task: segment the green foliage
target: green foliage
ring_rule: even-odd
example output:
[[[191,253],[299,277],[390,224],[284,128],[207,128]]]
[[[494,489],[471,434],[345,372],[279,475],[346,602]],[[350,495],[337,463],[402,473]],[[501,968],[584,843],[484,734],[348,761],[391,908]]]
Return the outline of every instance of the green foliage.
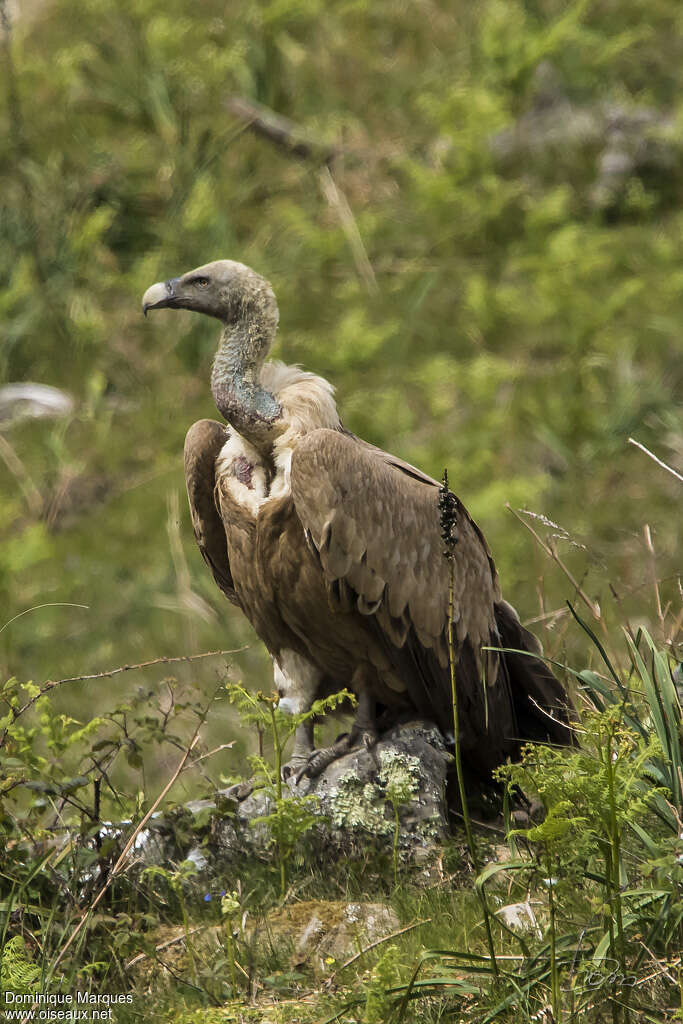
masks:
[[[0,941],[3,952],[3,982],[15,991],[71,990],[106,978],[124,958],[147,948],[145,933],[160,914],[147,914],[145,886],[125,875],[118,878],[115,917],[99,911],[90,917],[88,945],[77,944],[60,967],[59,978],[52,977],[54,961],[82,920],[84,912],[112,872],[132,822],[139,822],[146,808],[146,775],[151,753],[185,747],[184,733],[189,724],[203,719],[207,712],[196,700],[185,700],[176,680],[168,678],[162,697],[141,687],[131,701],[100,707],[101,714],[85,722],[54,710],[54,684],[41,688],[9,679],[0,690]],[[187,933],[187,949],[192,952],[183,883],[195,868],[188,863],[175,870],[151,869],[144,882],[163,875],[171,887]],[[117,762],[125,759],[137,785],[127,791],[114,783]],[[24,939],[29,936],[37,960],[24,963]]]
[[[638,673],[637,686],[620,679],[600,643],[595,641],[614,677],[610,687],[594,673],[580,672],[591,692],[599,694],[599,708],[584,709],[577,729],[582,746],[570,750],[537,745],[525,746],[519,763],[501,766],[496,773],[512,791],[539,797],[543,820],[526,828],[510,829],[508,839],[528,855],[487,865],[475,883],[480,892],[508,876],[508,903],[513,893],[543,892],[545,931],[539,948],[533,953],[526,939],[505,928],[518,940],[523,956],[514,977],[503,969],[498,997],[482,1020],[491,1021],[513,1010],[530,1014],[532,1006],[550,1004],[555,1021],[581,1016],[593,1007],[610,1009],[613,1020],[630,1021],[647,1008],[637,996],[638,973],[646,956],[668,957],[683,939],[683,875],[680,868],[682,810],[673,776],[664,772],[666,757],[652,724],[659,715],[662,735],[669,735],[669,747],[680,728],[680,710],[666,653],[658,650],[645,633],[637,643],[627,633],[627,645]],[[407,989],[403,1005],[416,996],[415,982],[423,966],[435,961],[455,967],[455,980],[468,972],[467,954],[452,952],[424,954]],[[435,983],[439,987],[452,986],[451,980]],[[650,669],[638,648],[644,648]],[[671,785],[656,785],[668,778]]]
[[[387,946],[372,971],[367,986],[367,991],[365,1007],[363,1018],[363,1024],[384,1024],[390,1017],[393,1010],[394,999],[390,993],[400,979],[398,967],[400,956],[397,946],[392,944]]]
[[[259,692],[254,696],[237,683],[229,686],[229,698],[237,704],[244,721],[256,724],[260,732],[267,731],[270,735],[274,757],[273,765],[262,755],[251,755],[250,760],[255,788],[269,799],[273,809],[266,814],[254,819],[254,823],[262,823],[270,828],[279,866],[281,899],[285,899],[286,891],[287,865],[299,840],[311,829],[318,819],[316,813],[318,798],[314,795],[301,794],[283,786],[284,753],[286,745],[300,726],[321,716],[347,702],[355,703],[354,695],[345,690],[313,702],[311,709],[297,714],[285,713],[278,708],[279,697],[275,694],[269,696]]]
[[[564,582],[539,566],[503,503],[539,509],[588,547],[560,543],[575,573],[611,612],[610,582],[630,613],[632,592],[647,580],[638,534],[645,516],[655,532],[661,578],[678,570],[672,480],[626,444],[631,432],[675,464],[682,434],[676,399],[681,386],[680,164],[676,143],[680,106],[679,3],[632,0],[619,8],[544,0],[534,5],[489,0],[476,6],[430,2],[428,16],[409,6],[311,3],[208,3],[189,14],[185,0],[56,0],[14,24],[0,123],[9,144],[0,163],[0,380],[37,379],[69,388],[79,404],[67,421],[20,424],[7,435],[18,459],[0,464],[0,602],[11,616],[47,599],[88,604],[82,611],[44,610],[12,624],[0,638],[1,674],[41,679],[158,655],[183,644],[194,649],[240,646],[253,638],[237,612],[227,607],[193,548],[187,511],[181,512],[179,558],[169,550],[167,497],[181,492],[182,434],[196,416],[214,414],[207,383],[214,338],[210,324],[183,314],[146,324],[139,315],[139,297],[151,282],[221,254],[246,260],[272,279],[283,311],[278,355],[332,377],[346,426],[440,475],[443,465],[490,539],[507,595],[529,616],[536,613],[535,580],[542,571],[545,608],[562,605]],[[590,206],[601,144],[561,141],[502,165],[495,157],[490,136],[509,129],[534,103],[537,69],[550,60],[568,103],[584,111],[608,104],[659,109],[671,119],[661,130],[673,148],[665,185],[633,175],[623,203],[608,219]],[[265,103],[326,144],[342,143],[346,155],[331,171],[352,215],[331,204],[315,165],[294,159],[244,130],[225,108],[233,92]],[[239,670],[264,687],[269,665],[256,650],[240,657]],[[359,255],[355,227],[374,277]]]
[[[0,955],[0,994],[10,990],[20,994],[29,994],[39,991],[41,978],[41,967],[33,961],[28,952],[25,941],[21,935],[10,938],[3,946]]]
[[[526,619],[540,615],[546,647],[559,662],[583,666],[575,675],[594,705],[581,751],[530,753],[517,770],[546,803],[546,820],[515,840],[526,866],[490,872],[482,882],[496,899],[503,876],[521,901],[531,893],[543,939],[513,937],[494,922],[496,947],[532,958],[490,989],[477,898],[451,906],[433,896],[443,929],[428,932],[427,949],[475,950],[480,959],[428,957],[401,1012],[439,1020],[441,998],[463,1018],[523,1020],[553,1003],[587,1015],[594,995],[585,976],[626,938],[628,970],[657,976],[650,1001],[633,1010],[658,1023],[673,999],[658,969],[681,948],[681,714],[669,656],[680,657],[680,619],[665,621],[680,568],[680,492],[675,479],[626,444],[632,434],[680,470],[683,294],[681,267],[681,6],[678,0],[571,1],[393,4],[206,0],[198,10],[179,0],[53,0],[21,9],[7,42],[0,99],[0,319],[0,381],[37,380],[65,387],[77,398],[75,411],[62,420],[0,424],[0,675],[0,857],[3,935],[19,950],[13,907],[40,938],[46,964],[114,853],[101,821],[139,816],[164,771],[156,744],[176,748],[195,713],[190,698],[151,711],[164,668],[111,697],[77,682],[40,696],[42,682],[174,653],[252,645],[235,656],[236,671],[255,688],[269,686],[271,667],[240,614],[226,605],[195,550],[182,494],[182,435],[195,417],[215,414],[207,387],[213,330],[190,315],[142,322],[138,300],[149,283],[220,255],[245,260],[273,280],[283,315],[276,355],[331,377],[346,427],[439,475],[443,467],[490,540],[505,592]],[[652,109],[665,116],[642,145],[667,155],[666,169],[642,166],[602,209],[593,200],[604,139],[570,139],[563,114],[551,143],[499,160],[494,140],[539,107],[539,75],[549,63],[568,107],[588,117],[601,108]],[[329,172],[344,202],[335,205],[317,165],[279,151],[232,119],[225,102],[233,92],[267,104],[313,137],[344,150]],[[123,958],[143,948],[159,916],[141,914],[130,892],[114,899],[119,925],[100,917],[69,968],[103,980],[96,939],[120,958],[111,970],[125,977]],[[602,612],[598,629],[610,662],[571,625],[565,577],[548,566],[504,509],[506,502],[545,514],[533,523]],[[283,877],[292,842],[308,828],[308,809],[278,798],[279,775],[266,760],[255,767],[274,800],[270,817]],[[256,746],[231,717],[216,716],[206,725],[207,748],[237,737],[220,770],[235,771]],[[235,971],[235,950],[196,959],[194,981],[221,999],[237,990],[203,971]],[[49,842],[54,821],[84,837],[62,854],[26,843]],[[209,661],[181,671],[182,682],[212,693],[215,670]],[[291,725],[262,705],[278,764]],[[608,651],[617,623],[638,623],[618,658]],[[167,883],[159,907],[183,918]],[[660,615],[642,600],[657,578]],[[389,960],[376,999],[397,980]],[[286,964],[273,960],[272,975],[296,980]],[[651,525],[657,554],[641,538],[644,521]],[[357,1005],[375,1013],[361,981]],[[86,844],[95,834],[102,840],[98,858]],[[414,935],[413,962],[427,953]],[[355,864],[358,889],[370,876]],[[294,1020],[313,1016],[297,1004]]]
[[[416,776],[419,765],[419,760],[409,755],[403,755],[396,751],[385,751],[380,755],[381,765],[379,779],[385,789],[386,796],[391,804],[394,815],[394,836],[392,853],[393,859],[394,885],[398,885],[398,849],[400,829],[399,806],[411,800],[418,787]]]

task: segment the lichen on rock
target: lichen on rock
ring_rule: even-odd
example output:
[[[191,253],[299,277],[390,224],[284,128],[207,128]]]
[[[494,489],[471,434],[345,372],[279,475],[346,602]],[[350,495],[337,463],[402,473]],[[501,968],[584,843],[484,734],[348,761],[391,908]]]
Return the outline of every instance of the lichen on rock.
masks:
[[[340,776],[335,786],[330,790],[327,798],[332,824],[338,829],[364,829],[376,835],[388,835],[392,830],[392,825],[385,814],[385,802],[380,787],[373,783],[364,781],[354,769],[349,769]]]

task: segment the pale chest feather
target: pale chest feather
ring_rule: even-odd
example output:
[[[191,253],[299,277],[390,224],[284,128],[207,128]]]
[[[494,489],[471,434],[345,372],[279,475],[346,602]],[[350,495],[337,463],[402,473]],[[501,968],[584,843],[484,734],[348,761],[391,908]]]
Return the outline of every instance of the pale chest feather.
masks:
[[[224,493],[246,513],[254,517],[258,515],[259,508],[269,494],[272,474],[266,462],[255,448],[244,438],[236,432],[232,431],[229,438],[223,446],[216,460],[215,479],[220,492]]]
[[[326,381],[293,367],[272,361],[263,367],[261,381],[276,397],[282,408],[282,430],[274,443],[271,455],[267,459],[245,438],[233,430],[218,456],[215,469],[216,483],[243,512],[257,519],[264,502],[284,498],[291,493],[290,473],[293,452],[298,441],[310,431],[323,427],[335,429],[339,426],[339,420],[330,385]]]

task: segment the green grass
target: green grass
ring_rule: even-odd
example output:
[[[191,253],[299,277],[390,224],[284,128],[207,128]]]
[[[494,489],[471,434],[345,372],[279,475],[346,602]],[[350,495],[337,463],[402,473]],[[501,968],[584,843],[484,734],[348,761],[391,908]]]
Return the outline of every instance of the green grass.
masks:
[[[617,670],[600,642],[605,672],[582,670],[578,750],[527,747],[520,763],[501,770],[510,784],[540,798],[546,817],[524,828],[478,830],[476,839],[482,870],[478,880],[471,871],[465,836],[458,833],[423,868],[395,864],[390,836],[385,850],[368,841],[366,856],[340,863],[338,872],[308,856],[305,833],[270,858],[245,859],[225,887],[233,891],[227,904],[214,892],[209,902],[191,865],[167,865],[142,874],[129,865],[111,882],[116,851],[105,842],[95,855],[87,839],[103,828],[88,800],[106,778],[84,768],[85,763],[114,749],[112,736],[104,742],[98,720],[86,730],[47,714],[48,693],[27,711],[11,715],[17,689],[4,689],[8,735],[0,753],[7,778],[0,805],[5,844],[0,860],[3,896],[0,906],[4,986],[20,990],[130,992],[134,1001],[117,1009],[119,1021],[150,1020],[185,1021],[202,1012],[216,1019],[289,1021],[430,1022],[445,1019],[531,1023],[552,1007],[552,1021],[665,1021],[680,1018],[683,882],[680,790],[681,707],[671,675],[672,659],[644,632],[624,637],[631,671]],[[390,902],[401,923],[395,934],[374,945],[358,937],[357,956],[348,966],[328,958],[322,971],[295,951],[296,914],[307,916],[311,899],[323,919],[341,902]],[[189,736],[168,732],[144,705],[128,709],[126,732],[117,741],[134,740],[132,767],[143,775],[148,751],[141,731],[156,733],[160,742],[187,746]],[[150,805],[118,791],[119,807],[137,821]],[[54,822],[72,829],[73,839],[63,850],[52,842]],[[58,755],[63,774],[45,786],[46,764]],[[201,721],[206,709],[178,700],[193,721]],[[281,886],[283,856],[288,884],[283,908]],[[94,898],[108,875],[111,883],[103,899]],[[490,937],[481,911],[485,891]]]

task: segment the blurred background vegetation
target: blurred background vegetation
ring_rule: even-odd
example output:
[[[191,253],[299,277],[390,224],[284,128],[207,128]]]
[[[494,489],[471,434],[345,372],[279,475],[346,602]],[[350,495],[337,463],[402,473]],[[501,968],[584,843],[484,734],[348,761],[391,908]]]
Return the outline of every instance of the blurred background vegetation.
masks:
[[[270,664],[241,615],[223,600],[193,545],[182,475],[183,433],[197,417],[215,415],[207,381],[217,332],[210,322],[184,313],[142,320],[139,299],[148,285],[218,257],[245,261],[272,281],[282,310],[276,356],[330,377],[346,427],[439,476],[447,465],[452,486],[481,525],[493,549],[506,594],[549,647],[582,668],[587,644],[563,608],[574,589],[504,505],[529,509],[562,526],[570,536],[553,540],[560,556],[613,625],[626,619],[658,633],[652,580],[660,577],[663,604],[677,595],[680,484],[627,442],[633,435],[680,472],[683,468],[683,263],[683,8],[678,0],[412,0],[232,0],[49,0],[3,11],[0,182],[0,383],[30,381],[56,385],[74,397],[73,412],[55,419],[4,419],[0,433],[0,674],[41,682],[163,656],[251,645],[229,662],[252,688],[270,686]],[[302,136],[317,143],[300,158],[255,133],[230,103],[235,95],[293,120]],[[61,688],[55,703],[81,715],[141,680],[123,676]],[[212,689],[226,659],[208,659],[184,670],[200,689]],[[218,715],[211,726],[219,743],[231,730]],[[244,751],[240,742],[223,765],[237,769]],[[650,524],[656,557],[647,549],[643,525]],[[562,532],[531,520],[547,537]]]

